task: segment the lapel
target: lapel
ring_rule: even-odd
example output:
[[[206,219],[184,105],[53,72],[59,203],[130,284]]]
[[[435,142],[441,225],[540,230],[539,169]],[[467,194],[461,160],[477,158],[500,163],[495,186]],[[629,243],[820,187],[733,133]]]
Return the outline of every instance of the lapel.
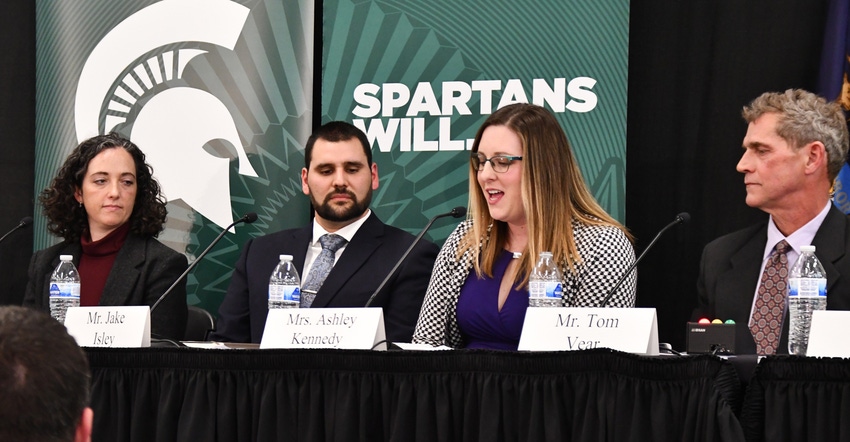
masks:
[[[349,279],[365,264],[381,244],[384,228],[383,224],[372,211],[368,219],[358,230],[334,266],[319,290],[313,303],[312,307],[326,307],[334,297],[340,293]]]
[[[118,253],[106,281],[99,305],[130,305],[134,303],[131,299],[140,276],[140,268],[144,265],[146,257],[146,240],[130,232]]]
[[[290,237],[285,239],[284,246],[288,246],[288,250],[293,250],[293,264],[301,278],[302,284],[306,276],[303,272],[307,250],[309,249],[312,236],[312,222],[306,226],[306,227],[292,230]],[[275,263],[279,260],[275,259]],[[280,249],[285,249],[286,247]]]
[[[847,218],[840,210],[832,205],[827,215],[817,232],[813,240],[813,244],[816,248],[816,254],[824,267],[828,276],[827,285],[827,294],[829,294],[834,286],[840,281],[841,274],[837,265],[838,261],[844,256],[845,252],[844,246],[847,242],[845,237]]]
[[[733,319],[737,323],[746,325],[748,321],[756,288],[757,282],[760,277],[760,269],[767,237],[766,224],[753,230],[752,234],[744,240],[740,248],[730,256],[729,267],[719,278],[717,289],[717,317],[723,319]],[[722,306],[726,306],[726,311],[720,311]]]

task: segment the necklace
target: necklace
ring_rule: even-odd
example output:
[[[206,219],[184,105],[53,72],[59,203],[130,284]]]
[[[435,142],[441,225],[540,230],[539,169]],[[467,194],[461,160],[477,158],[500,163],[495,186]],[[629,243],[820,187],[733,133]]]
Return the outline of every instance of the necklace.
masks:
[[[517,259],[521,258],[522,254],[521,252],[512,252],[512,257],[513,259]]]

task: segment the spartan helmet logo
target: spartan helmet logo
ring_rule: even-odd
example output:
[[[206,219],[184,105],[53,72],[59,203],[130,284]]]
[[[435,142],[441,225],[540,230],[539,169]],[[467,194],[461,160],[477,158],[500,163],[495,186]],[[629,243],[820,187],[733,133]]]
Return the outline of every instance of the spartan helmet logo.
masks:
[[[76,94],[75,109],[77,141],[121,127],[130,130],[130,138],[143,149],[169,202],[180,199],[223,229],[233,221],[229,183],[230,159],[217,157],[207,152],[204,147],[211,142],[229,143],[236,152],[240,175],[258,177],[248,159],[231,112],[221,100],[208,91],[188,86],[181,78],[187,65],[193,58],[208,52],[198,46],[219,47],[233,50],[247,18],[250,9],[227,0],[163,0],[139,11],[127,18],[105,35],[90,54],[82,70]]]

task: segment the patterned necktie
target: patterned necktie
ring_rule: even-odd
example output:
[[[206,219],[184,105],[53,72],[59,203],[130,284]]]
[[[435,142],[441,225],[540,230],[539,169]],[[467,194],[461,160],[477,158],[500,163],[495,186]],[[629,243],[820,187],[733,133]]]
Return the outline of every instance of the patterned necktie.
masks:
[[[787,292],[788,261],[786,253],[790,247],[787,241],[783,240],[775,245],[775,252],[769,258],[766,264],[759,287],[756,301],[749,327],[757,346],[757,355],[774,355],[778,347],[784,315]]]
[[[323,249],[314,262],[309,274],[302,287],[302,291],[300,307],[305,308],[310,307],[315,298],[316,294],[333,267],[335,260],[335,253],[343,246],[347,243],[347,239],[335,234],[325,234],[318,239]]]

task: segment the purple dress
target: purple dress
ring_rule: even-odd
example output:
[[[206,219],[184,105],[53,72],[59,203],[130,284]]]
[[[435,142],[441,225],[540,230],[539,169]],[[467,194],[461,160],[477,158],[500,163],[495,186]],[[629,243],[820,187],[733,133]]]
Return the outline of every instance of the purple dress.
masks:
[[[513,257],[511,252],[503,251],[494,264],[494,277],[490,278],[485,275],[479,280],[474,271],[470,273],[461,290],[457,306],[457,321],[467,348],[503,350],[517,350],[528,303],[528,291],[512,288],[501,310],[498,309],[498,298],[499,288],[507,267]]]

